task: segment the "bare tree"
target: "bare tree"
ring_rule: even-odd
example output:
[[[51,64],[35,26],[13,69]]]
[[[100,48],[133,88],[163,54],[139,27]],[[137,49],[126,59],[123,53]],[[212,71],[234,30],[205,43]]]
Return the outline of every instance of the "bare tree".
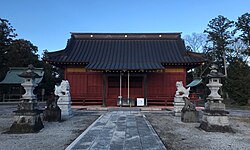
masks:
[[[237,38],[236,38],[232,44],[232,49],[234,49],[234,53],[231,55],[234,55],[234,57],[244,57],[246,56],[243,56],[247,54],[243,53],[247,51],[247,46],[241,39]]]
[[[207,35],[202,33],[193,33],[190,35],[185,35],[184,37],[185,43],[188,48],[189,49],[194,52],[203,53],[204,53],[204,47],[206,44],[207,39]]]

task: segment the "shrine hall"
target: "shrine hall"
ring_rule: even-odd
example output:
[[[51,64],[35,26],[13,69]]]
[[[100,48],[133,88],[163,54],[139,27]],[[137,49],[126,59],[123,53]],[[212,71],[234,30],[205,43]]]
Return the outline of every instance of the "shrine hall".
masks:
[[[173,104],[176,87],[176,81],[182,81],[186,86],[186,72],[190,69],[202,65],[205,61],[201,54],[187,51],[185,46],[184,41],[181,37],[181,33],[71,33],[71,36],[67,43],[65,49],[46,53],[44,60],[45,61],[64,70],[64,79],[69,81],[72,105],[90,105],[113,106],[165,106]]]

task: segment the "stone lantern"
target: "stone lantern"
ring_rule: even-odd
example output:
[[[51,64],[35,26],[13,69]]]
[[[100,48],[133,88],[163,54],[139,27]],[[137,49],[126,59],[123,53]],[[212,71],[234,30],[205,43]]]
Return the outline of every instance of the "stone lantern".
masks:
[[[40,110],[38,110],[37,105],[37,99],[36,95],[34,95],[33,91],[37,85],[35,82],[36,77],[37,78],[41,78],[43,76],[40,76],[33,71],[34,68],[33,65],[28,65],[28,70],[18,75],[19,76],[23,78],[24,78],[24,83],[20,84],[25,88],[25,93],[26,94],[22,95],[21,101],[18,105],[18,110],[16,111],[14,116],[15,120],[11,127],[10,128],[10,132],[13,133],[25,133],[36,132],[43,128],[43,124],[40,117]]]
[[[216,65],[212,65],[211,68],[211,72],[207,76],[209,80],[209,82],[206,86],[210,89],[211,92],[210,95],[208,95],[207,99],[208,101],[205,106],[206,108],[204,109],[209,110],[225,110],[225,105],[226,104],[222,103],[223,99],[218,93],[219,90],[222,85],[220,82],[221,82],[221,78],[225,77],[224,76],[222,73],[218,72],[218,67]]]
[[[22,108],[19,109],[27,109],[32,110],[36,108],[37,103],[37,99],[36,94],[35,96],[33,92],[35,88],[36,87],[38,86],[36,82],[35,81],[36,78],[41,78],[41,76],[40,76],[33,71],[34,68],[33,65],[29,65],[27,71],[22,73],[19,75],[17,76],[24,78],[24,83],[21,84],[25,90],[25,94],[21,96],[23,97],[21,98],[22,102],[27,102],[25,103],[20,103],[23,104],[30,104],[30,107]]]
[[[211,71],[207,76],[208,80],[209,78],[209,82],[206,86],[210,89],[211,92],[209,96],[208,94],[206,105],[205,103],[205,110],[203,111],[203,115],[201,124],[200,126],[203,130],[211,132],[232,132],[232,130],[230,126],[229,125],[229,121],[228,116],[229,112],[225,111],[225,104],[221,101],[223,101],[223,99],[218,93],[219,90],[222,85],[220,82],[221,82],[221,78],[225,77],[224,76],[222,73],[218,72],[218,68],[217,66],[213,64],[211,67]]]

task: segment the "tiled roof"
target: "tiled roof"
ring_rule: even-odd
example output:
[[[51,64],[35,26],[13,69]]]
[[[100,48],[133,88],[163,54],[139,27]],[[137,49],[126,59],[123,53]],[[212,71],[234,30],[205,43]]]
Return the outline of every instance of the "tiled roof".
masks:
[[[4,80],[1,81],[0,84],[19,84],[24,83],[24,78],[22,78],[19,76],[17,76],[21,74],[26,71],[27,71],[28,68],[22,67],[11,67],[7,73],[4,79]],[[43,68],[35,68],[33,71],[40,76],[42,76],[41,78],[37,78],[35,79],[35,83],[39,84],[42,81],[44,73]]]
[[[95,34],[87,33],[89,34],[79,33],[72,33],[72,36],[68,43],[66,48],[63,50],[52,52],[47,53],[45,60],[51,63],[74,63],[85,64],[87,69],[108,70],[131,70],[144,69],[148,70],[155,69],[163,69],[165,65],[172,64],[187,65],[192,63],[196,64],[204,62],[204,58],[195,57],[191,55],[188,55],[183,41],[180,37],[180,33],[169,33],[147,34],[109,34],[111,33],[103,34]]]

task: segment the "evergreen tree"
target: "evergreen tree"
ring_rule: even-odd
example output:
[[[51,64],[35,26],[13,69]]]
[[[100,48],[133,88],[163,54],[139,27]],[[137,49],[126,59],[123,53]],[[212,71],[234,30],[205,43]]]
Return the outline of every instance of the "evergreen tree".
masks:
[[[226,62],[226,58],[231,56],[230,55],[231,51],[232,53],[232,49],[230,49],[230,44],[232,44],[232,35],[230,29],[234,26],[234,22],[230,20],[223,16],[219,15],[218,17],[213,19],[210,22],[209,20],[208,28],[203,32],[208,34],[208,42],[210,42],[211,43],[209,47],[207,47],[207,53],[209,56],[219,67],[224,69],[224,72],[227,77]]]
[[[250,96],[250,68],[248,64],[240,58],[237,58],[237,57],[230,60],[230,64],[228,67],[228,78],[226,79],[227,83],[225,86],[230,98],[234,100],[237,104],[242,104],[240,105],[246,104]]]
[[[239,39],[246,45],[246,49],[242,51],[244,51],[249,57],[250,55],[250,14],[248,13],[243,14],[242,16],[238,17],[238,19],[236,23],[235,24],[236,28],[235,31],[240,31]]]
[[[49,64],[44,61],[43,62],[44,72],[44,76],[42,81],[40,85],[40,89],[41,88],[45,89],[46,95],[50,95],[53,94],[54,88],[54,86],[58,83],[59,83],[63,80],[64,76],[64,71],[61,69],[57,67],[53,66]],[[42,60],[43,58],[44,60],[45,54],[47,51],[48,50],[44,50],[43,56]]]
[[[38,48],[35,46],[29,41],[21,39],[15,39],[17,35],[15,32],[15,30],[11,25],[8,20],[0,18],[0,81],[4,78],[7,71],[8,71],[9,67],[26,67],[30,64],[32,64],[36,67],[42,67],[42,65],[40,61],[39,62],[39,57],[36,53],[38,52]]]
[[[7,49],[6,58],[7,61],[6,64],[9,67],[26,67],[30,64],[32,64],[36,67],[41,66],[40,63],[41,63],[38,59],[39,56],[36,54],[38,50],[39,49],[35,46],[29,41],[21,39],[17,39],[19,40],[13,40],[10,45],[5,49]]]
[[[56,84],[57,80],[62,80],[63,76],[63,72],[62,70],[58,70],[50,65],[45,63],[45,62],[39,60],[39,55],[37,54],[38,50],[39,49],[30,42],[30,41],[22,39],[15,39],[17,35],[18,34],[14,33],[15,30],[11,25],[8,20],[0,18],[0,82],[4,78],[7,71],[8,71],[9,67],[26,67],[30,64],[32,64],[36,67],[40,67],[44,68],[45,73],[44,74],[43,80],[39,87],[36,89],[39,91],[44,88],[46,93],[46,95],[50,95],[52,91],[53,93],[55,82]],[[55,78],[54,74],[57,72],[60,74],[59,78]]]
[[[10,45],[13,40],[17,35],[18,34],[14,33],[15,30],[11,25],[8,20],[0,18],[0,82],[3,79],[8,68],[7,63],[8,60],[6,54],[8,53],[8,49],[7,49],[9,45]]]

